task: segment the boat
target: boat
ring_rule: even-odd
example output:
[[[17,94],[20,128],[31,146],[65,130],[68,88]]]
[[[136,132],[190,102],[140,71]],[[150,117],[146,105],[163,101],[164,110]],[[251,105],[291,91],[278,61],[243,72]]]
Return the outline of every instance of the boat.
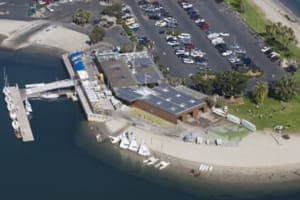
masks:
[[[102,139],[101,134],[97,134],[96,136],[96,140],[98,143],[102,142]]]
[[[162,170],[165,169],[169,164],[170,166],[170,162],[164,161],[160,161],[159,163],[155,165],[155,168],[159,168],[157,169]]]
[[[12,122],[12,126],[14,129],[15,130],[19,129],[20,125],[19,127],[19,124],[17,120],[13,120]]]
[[[29,114],[33,111],[32,108],[32,107],[29,101],[27,100],[29,99],[25,99],[25,105],[26,113]]]
[[[145,143],[144,143],[142,144],[141,144],[139,149],[138,154],[144,156],[150,156],[151,154],[149,149]]]
[[[5,99],[4,99],[7,104],[10,103],[12,103],[12,100],[10,96],[6,96]]]
[[[128,149],[129,147],[130,142],[129,141],[126,135],[124,133],[121,137],[120,148],[124,149]]]
[[[47,99],[56,99],[60,96],[58,94],[52,93],[48,93],[41,95],[42,98]]]
[[[9,115],[12,120],[15,120],[17,117],[16,113],[12,111],[8,113],[10,114]]]
[[[135,138],[132,138],[132,139],[130,143],[128,148],[130,151],[137,152],[139,148],[139,145],[137,143]]]
[[[121,138],[121,136],[115,136],[117,137],[111,136],[109,136],[110,140],[112,144],[116,144],[120,142]]]
[[[2,91],[3,91],[3,92],[7,97],[9,94],[9,89],[5,86]]]
[[[157,162],[158,162],[159,159],[154,157],[150,157],[149,160],[149,162],[147,164],[148,166],[153,165]]]
[[[26,84],[25,87],[27,90],[29,88],[42,87],[46,84],[44,83],[36,83],[32,84]]]
[[[7,109],[10,111],[12,111],[14,108],[13,104],[9,103],[7,105]]]
[[[159,170],[163,170],[164,169],[170,165],[170,162],[162,161],[160,162],[161,164],[159,168]]]

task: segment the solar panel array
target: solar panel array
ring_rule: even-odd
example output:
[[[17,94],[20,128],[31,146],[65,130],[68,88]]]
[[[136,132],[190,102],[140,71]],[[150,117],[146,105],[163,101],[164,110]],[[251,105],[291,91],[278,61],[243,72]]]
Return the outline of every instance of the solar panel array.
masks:
[[[200,105],[204,102],[202,100],[198,99],[179,91],[167,84],[162,84],[152,89],[154,92],[151,94],[144,96],[137,93],[137,89],[125,87],[123,88],[119,88],[116,92],[117,96],[121,99],[130,103],[138,99],[164,111],[175,115],[179,115],[184,112],[192,109]]]

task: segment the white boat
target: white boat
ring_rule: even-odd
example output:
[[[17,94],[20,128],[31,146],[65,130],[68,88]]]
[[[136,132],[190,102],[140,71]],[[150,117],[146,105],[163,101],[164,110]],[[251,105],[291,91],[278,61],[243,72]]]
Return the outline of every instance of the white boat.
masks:
[[[155,164],[157,162],[158,162],[159,159],[154,157],[150,157],[149,160],[150,161],[146,164],[149,166]]]
[[[25,99],[25,107],[27,114],[32,112],[32,107],[29,101],[27,100],[29,99]]]
[[[10,113],[9,111],[9,115],[12,120],[15,120],[17,117],[15,112],[11,111]]]
[[[18,130],[19,129],[19,125],[18,121],[14,120],[13,122],[12,120],[12,127],[15,129],[13,130]]]
[[[142,144],[141,144],[139,149],[138,154],[144,156],[150,156],[151,154],[149,149],[145,143],[144,143]]]
[[[58,94],[52,93],[48,93],[41,95],[42,98],[47,99],[56,99],[60,96]]]
[[[162,164],[160,165],[159,170],[163,170],[164,169],[171,164],[170,163],[170,162],[163,161],[159,162]]]
[[[120,142],[121,138],[121,136],[115,136],[117,137],[111,136],[109,136],[110,140],[112,144],[116,144]]]
[[[13,104],[9,103],[7,105],[7,109],[10,111],[12,111],[14,108]]]
[[[10,103],[12,103],[12,100],[10,96],[6,96],[5,99],[4,99],[7,104]]]
[[[139,148],[139,145],[137,143],[135,138],[132,138],[132,139],[130,143],[128,148],[130,151],[137,152]]]
[[[126,135],[124,133],[121,137],[120,148],[124,149],[128,149],[130,143]]]
[[[171,162],[161,161],[159,163],[155,165],[155,168],[157,168],[161,170],[166,168],[170,163]]]
[[[3,91],[3,93],[7,96],[9,93],[9,91],[7,87],[5,86],[2,91]]]

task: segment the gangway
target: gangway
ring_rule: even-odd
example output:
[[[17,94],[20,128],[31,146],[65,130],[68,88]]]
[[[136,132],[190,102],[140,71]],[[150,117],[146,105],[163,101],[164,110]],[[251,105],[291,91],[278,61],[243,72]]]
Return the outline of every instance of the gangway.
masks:
[[[43,85],[31,88],[27,88],[25,89],[26,93],[27,96],[34,95],[34,94],[47,92],[53,90],[61,89],[75,86],[74,81],[70,79],[65,79],[67,80],[62,80],[49,83],[47,83]]]

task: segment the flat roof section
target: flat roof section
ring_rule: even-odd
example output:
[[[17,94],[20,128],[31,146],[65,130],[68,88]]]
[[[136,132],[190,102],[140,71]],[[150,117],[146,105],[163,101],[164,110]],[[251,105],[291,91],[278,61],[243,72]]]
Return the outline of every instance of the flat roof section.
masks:
[[[105,60],[101,61],[101,63],[102,69],[105,75],[105,76],[109,82],[110,86],[113,88],[117,87],[131,86],[136,85],[136,83],[131,74],[127,65],[119,60],[111,59],[107,60]]]
[[[139,57],[133,58],[132,62],[133,62],[135,69],[136,73],[134,75],[136,79],[136,80],[139,84],[154,83],[159,83],[161,79],[163,79],[161,74],[158,70],[155,64],[150,58],[145,56],[146,57]]]
[[[167,84],[160,84],[162,85],[152,88],[154,89],[145,88],[143,94],[143,88],[129,88],[127,87],[119,88],[116,92],[117,97],[121,99],[130,103],[135,102],[133,101],[139,100],[160,109],[161,110],[178,116],[184,112],[188,111],[200,106],[204,103],[201,99],[198,99],[192,96],[177,90],[169,85]]]

